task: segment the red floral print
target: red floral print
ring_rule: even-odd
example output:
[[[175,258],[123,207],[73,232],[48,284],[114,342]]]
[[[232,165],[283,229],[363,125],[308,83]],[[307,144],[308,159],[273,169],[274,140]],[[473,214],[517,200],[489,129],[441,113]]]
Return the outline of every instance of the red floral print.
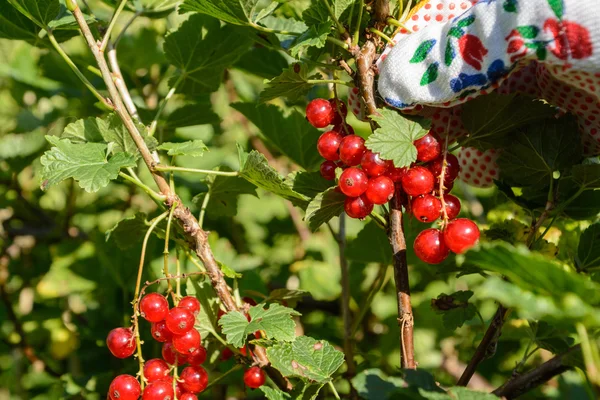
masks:
[[[544,24],[544,31],[549,31],[555,38],[554,42],[547,47],[558,59],[565,60],[570,57],[574,59],[582,59],[592,56],[592,43],[589,32],[586,28],[574,22],[565,20],[561,21],[554,19],[547,19]]]
[[[460,54],[461,54],[465,62],[470,65],[477,70],[481,70],[482,65],[481,64],[484,58],[488,53],[488,51],[485,47],[481,41],[477,36],[470,34],[465,34],[458,40]]]

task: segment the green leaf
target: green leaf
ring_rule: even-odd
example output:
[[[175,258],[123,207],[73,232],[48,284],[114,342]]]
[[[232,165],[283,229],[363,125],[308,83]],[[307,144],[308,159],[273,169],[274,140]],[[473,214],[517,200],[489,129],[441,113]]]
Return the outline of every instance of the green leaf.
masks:
[[[268,309],[263,309],[264,305],[259,305],[251,307],[248,312],[250,319],[249,323],[245,315],[238,311],[229,312],[220,318],[219,323],[229,343],[236,347],[241,348],[244,344],[248,335],[252,334],[258,330],[263,331],[266,338],[273,339],[280,341],[293,341],[295,338],[295,323],[291,317],[302,315],[292,309],[280,305],[276,303],[271,303]]]
[[[448,295],[447,296],[444,292],[431,302],[432,307],[438,314],[442,314],[444,327],[449,330],[455,330],[460,327],[466,322],[474,318],[477,311],[475,306],[467,301],[473,296],[473,291],[459,291]]]
[[[255,125],[259,130],[262,136],[268,139],[280,152],[284,154],[301,167],[307,170],[316,170],[322,161],[321,157],[315,150],[317,141],[321,133],[320,131],[310,125],[302,114],[297,111],[293,110],[286,117],[283,113],[277,106],[269,104],[264,104],[257,106],[252,103],[236,103],[231,106],[239,111]]]
[[[291,399],[291,396],[289,394],[282,391],[277,388],[272,388],[265,385],[262,385],[259,389],[263,392],[267,400],[284,400]]]
[[[591,304],[596,304],[600,302],[600,285],[593,282],[573,272],[568,272],[560,265],[539,254],[530,251],[523,246],[515,247],[505,243],[499,242],[495,243],[483,243],[479,248],[466,253],[466,263],[479,266],[483,270],[494,272],[504,275],[513,283],[526,290],[539,294],[551,296],[558,293],[564,294],[573,293]]]
[[[545,321],[530,321],[529,324],[533,332],[534,332],[533,339],[536,345],[541,348],[545,349],[555,354],[566,352],[573,344],[574,340],[569,335],[568,331],[563,329],[559,329]]]
[[[42,41],[38,36],[39,29],[36,24],[9,4],[7,0],[0,0],[0,38],[4,38],[14,40],[23,40],[34,45]]]
[[[205,151],[209,151],[207,147],[202,140],[191,140],[189,141],[176,143],[168,142],[163,143],[156,148],[159,150],[167,150],[167,154],[170,156],[178,156],[183,155],[197,157],[203,155]]]
[[[170,82],[171,87],[179,79],[183,79],[179,86],[180,90],[190,94],[205,93],[217,90],[222,80],[225,69],[234,64],[249,47],[252,41],[252,36],[245,30],[229,26],[221,26],[219,21],[196,13],[180,25],[177,30],[171,32],[165,37],[164,50],[168,61],[179,69],[177,73]]]
[[[456,56],[456,50],[455,50],[453,45],[451,39],[448,39],[446,47],[445,52],[444,62],[446,66],[450,66]]]
[[[211,216],[235,216],[237,213],[238,199],[239,195],[246,194],[257,196],[256,187],[251,183],[243,178],[230,176],[220,176],[212,175],[207,178],[207,182],[209,187],[208,192],[211,195],[208,201],[207,208]],[[194,197],[192,201],[200,208],[207,193],[200,193]],[[220,168],[221,171],[228,171],[228,168]]]
[[[386,233],[373,220],[363,227],[355,239],[349,242],[346,248],[345,254],[348,259],[359,262],[366,263],[374,262],[388,265],[392,263],[392,258],[393,252]]]
[[[332,218],[340,215],[344,210],[344,202],[347,197],[333,187],[332,187],[314,197],[307,206],[304,220],[309,223],[309,228],[313,231],[315,231],[323,224],[327,222]]]
[[[237,25],[252,25],[273,12],[278,3],[269,2],[267,6],[259,10],[256,9],[259,4],[263,4],[266,2],[259,0],[185,0],[180,7],[180,12],[184,12],[191,11],[205,14],[226,22]]]
[[[214,289],[207,277],[204,277],[199,279],[189,278],[186,283],[186,294],[197,298],[200,302],[201,306],[200,311],[196,318],[195,328],[199,331],[203,339],[207,338],[209,334],[212,334],[218,330],[217,321],[219,310],[219,303],[218,299],[214,294]]]
[[[235,65],[235,67],[265,79],[272,79],[280,75],[284,69],[285,69],[290,65],[280,51],[273,50],[266,47],[254,47],[243,55],[242,56]]]
[[[265,26],[276,31],[282,31],[294,33],[295,34],[282,34],[278,33],[274,35],[280,42],[281,47],[285,49],[289,48],[295,39],[301,34],[307,30],[307,25],[302,21],[291,18],[268,16],[261,21],[261,25]]]
[[[303,12],[302,16],[305,23],[310,26],[317,25],[330,21],[330,15],[326,7],[323,3],[323,1],[313,1],[307,9]],[[350,9],[353,3],[359,3],[355,0],[328,0],[329,3],[337,19],[343,24],[348,21]],[[359,12],[355,8],[355,16]]]
[[[208,96],[201,101],[193,104],[189,104],[175,110],[167,118],[165,127],[171,129],[182,127],[219,123],[221,118],[212,110],[212,105]]]
[[[364,370],[352,379],[352,384],[360,396],[366,400],[380,400],[391,399],[395,391],[406,386],[406,382],[402,379],[397,377],[389,377],[382,370],[373,368]]]
[[[577,263],[578,269],[583,270],[600,267],[600,223],[591,224],[581,235],[579,241],[577,252]]]
[[[291,55],[296,58],[300,54],[306,52],[307,49],[312,47],[319,48],[323,48],[327,42],[327,37],[331,32],[332,22],[328,22],[317,25],[310,26],[302,35],[298,36],[292,45],[289,50]]]
[[[319,341],[313,338],[305,336],[299,336],[294,342],[288,343],[281,343],[267,349],[267,356],[272,365],[281,372],[284,377],[297,377],[302,379],[321,383],[325,383],[330,380],[332,375],[341,365],[344,359],[343,353],[337,350],[326,341]]]
[[[266,302],[283,301],[296,300],[300,300],[304,298],[309,295],[309,292],[301,290],[291,290],[281,288],[283,289],[276,289],[270,292],[269,297],[263,301]]]
[[[428,85],[436,80],[438,76],[438,72],[439,64],[438,62],[433,62],[435,63],[430,64],[427,69],[424,73],[421,79],[420,84],[421,86],[425,86]]]
[[[140,242],[148,229],[148,225],[146,221],[147,217],[145,213],[137,213],[133,216],[124,218],[111,228],[105,232],[105,240],[107,241],[112,238],[121,250],[125,250],[130,248]]]
[[[295,191],[311,198],[315,197],[320,193],[336,185],[335,181],[330,181],[323,178],[320,172],[295,171],[289,174],[285,179],[286,183]]]
[[[52,20],[56,18],[60,10],[60,4],[58,0],[9,0],[7,1],[14,6],[17,10],[30,19],[41,28],[45,28]]]
[[[458,27],[463,28],[469,26],[475,22],[475,16],[473,15],[471,15],[466,18],[459,20],[457,24]]]
[[[75,144],[67,139],[60,139],[54,136],[46,136],[47,140],[54,146],[41,157],[43,183],[41,188],[45,189],[66,179],[73,178],[78,182],[79,186],[88,192],[94,192],[107,185],[112,180],[116,179],[121,168],[136,166],[135,156],[125,153],[118,153],[107,160],[108,145],[99,143],[87,143]]]
[[[500,157],[497,162],[501,172],[501,176],[504,181],[514,186],[532,186],[547,185],[553,177],[554,171],[563,171],[582,159],[580,140],[577,128],[577,122],[570,118],[563,118],[559,120],[549,119],[522,127],[518,135],[511,139],[511,144]]]
[[[315,300],[332,301],[340,297],[341,291],[340,279],[341,275],[339,266],[330,263],[308,259],[296,262],[290,268],[292,271],[297,273],[300,280],[299,289],[308,291]]]
[[[280,75],[267,82],[264,90],[260,93],[259,100],[259,104],[281,97],[285,97],[294,102],[298,97],[306,95],[311,90],[314,85],[307,82],[308,76],[307,77],[308,67],[304,64],[293,64]],[[295,72],[297,68],[299,72]]]
[[[41,130],[33,130],[35,131],[19,134],[7,134],[0,137],[0,160],[5,160],[20,157],[26,157],[34,154],[41,150],[47,145]]]
[[[425,60],[427,56],[433,48],[437,41],[436,39],[431,39],[422,42],[417,48],[414,53],[412,57],[409,61],[409,63],[419,63]]]
[[[417,154],[416,148],[412,143],[423,136],[429,131],[430,121],[422,120],[413,120],[405,117],[395,111],[387,109],[377,109],[381,115],[374,115],[370,117],[380,125],[367,140],[365,144],[367,148],[380,154],[381,158],[393,161],[395,166],[399,168],[407,167],[416,160]]]
[[[565,0],[548,0],[548,2],[551,8],[558,19],[561,20],[563,16],[564,8],[563,1]]]
[[[581,165],[575,165],[571,170],[571,177],[577,184],[589,189],[596,189],[600,188],[600,164],[583,164]]]
[[[492,394],[473,390],[462,387],[453,387],[448,390],[449,399],[456,400],[498,400],[499,398]]]
[[[539,32],[539,28],[537,26],[533,25],[528,25],[524,26],[520,26],[516,28],[516,29],[522,37],[528,39],[532,39],[536,38]]]

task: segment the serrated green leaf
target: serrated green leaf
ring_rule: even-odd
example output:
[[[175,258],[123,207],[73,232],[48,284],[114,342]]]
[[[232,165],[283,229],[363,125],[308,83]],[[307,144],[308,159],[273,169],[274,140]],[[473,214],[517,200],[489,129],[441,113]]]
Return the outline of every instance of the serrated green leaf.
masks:
[[[352,379],[352,384],[360,396],[366,400],[383,400],[390,399],[397,389],[403,388],[406,384],[403,379],[396,377],[389,377],[382,370],[373,368],[362,371]]]
[[[277,3],[270,2],[259,10],[257,10],[257,6],[266,4],[260,0],[185,0],[180,8],[181,12],[191,11],[209,15],[213,17],[232,24],[239,25],[251,25],[264,18],[276,9]]]
[[[392,263],[392,259],[393,251],[385,231],[380,228],[373,220],[363,227],[355,239],[349,242],[346,248],[345,254],[348,259],[359,262],[365,263],[374,262],[388,265]]]
[[[328,22],[331,18],[326,6],[321,1],[310,2],[310,7],[305,10],[302,15],[304,21],[308,26],[317,25]],[[336,17],[340,22],[345,23],[349,15],[350,8],[354,2],[359,3],[355,0],[328,0],[329,3]],[[355,16],[359,12],[355,9]]]
[[[314,197],[307,206],[304,220],[308,223],[311,230],[315,231],[323,224],[327,222],[332,218],[340,215],[344,210],[344,204],[346,196],[332,187]]]
[[[242,56],[235,65],[235,67],[265,79],[272,79],[280,75],[289,65],[287,60],[280,51],[273,50],[266,47],[254,47],[243,55]]]
[[[501,178],[509,184],[516,186],[543,186],[548,184],[552,178],[554,171],[562,171],[580,161],[582,157],[580,139],[578,134],[576,121],[570,118],[564,118],[559,120],[549,119],[533,124],[521,128],[519,134],[512,138],[510,146],[506,150],[499,158],[497,163],[501,171]]]
[[[133,216],[124,218],[111,228],[105,232],[105,240],[107,241],[110,239],[114,240],[117,245],[120,249],[125,250],[140,242],[143,238],[145,233],[148,229],[146,218],[147,217],[145,213],[137,213]]]
[[[600,223],[596,223],[589,226],[582,234],[579,240],[577,255],[577,263],[578,269],[583,270],[600,267]]]
[[[180,70],[173,76],[170,83],[172,87],[175,81],[182,79],[179,86],[179,90],[192,95],[214,91],[218,89],[223,77],[224,70],[234,64],[249,47],[253,40],[246,30],[229,26],[221,26],[218,20],[204,16],[196,13],[180,25],[177,30],[171,32],[165,37],[164,50],[168,61]]]
[[[237,279],[242,277],[242,274],[238,273],[232,269],[232,268],[227,265],[217,261],[217,263],[219,267],[225,276],[226,277],[232,279]]]
[[[266,338],[270,338],[280,341],[293,341],[295,338],[295,323],[291,317],[301,315],[294,310],[280,305],[276,303],[271,303],[267,309],[263,309],[264,305],[259,305],[251,307],[248,312],[250,317],[250,321],[239,311],[230,312],[221,317],[219,324],[229,343],[239,348],[243,347],[246,340],[247,336],[258,330],[263,331]]]
[[[331,33],[332,23],[329,21],[318,25],[311,26],[297,38],[289,49],[290,53],[293,57],[298,57],[298,55],[305,52],[309,47],[323,48],[327,42],[327,36]]]
[[[278,32],[280,31],[287,32],[291,32],[286,34],[277,33],[273,35],[279,41],[282,48],[284,49],[288,49],[296,38],[303,32],[307,30],[307,25],[302,21],[291,18],[268,16],[262,20],[260,24],[268,28]]]
[[[85,143],[75,144],[67,139],[60,139],[54,136],[46,136],[47,140],[54,146],[41,157],[43,189],[69,178],[73,178],[78,182],[79,186],[88,192],[94,192],[107,185],[112,180],[116,179],[121,168],[136,166],[135,156],[125,153],[118,153],[107,160],[108,145],[99,143]]]
[[[39,28],[36,24],[9,4],[7,0],[0,0],[0,38],[4,38],[14,40],[23,40],[34,45],[42,41],[38,36]]]
[[[202,140],[191,140],[189,141],[176,143],[168,142],[163,143],[156,148],[159,150],[166,150],[169,156],[178,156],[182,155],[189,156],[198,157],[203,155],[205,151],[208,151],[208,147],[204,143]]]
[[[326,383],[330,380],[332,375],[341,365],[344,359],[343,353],[337,350],[326,341],[322,340],[320,341],[310,337],[304,336],[299,336],[294,342],[288,343],[281,343],[267,349],[267,356],[272,365],[281,372],[283,376],[289,377],[291,376],[300,378],[304,380]]]
[[[212,216],[233,216],[237,215],[238,196],[242,194],[249,194],[257,197],[256,186],[244,179],[239,177],[219,176],[212,175],[207,178],[207,182],[209,186],[208,192],[210,195],[206,208]],[[192,201],[201,207],[207,193],[200,193],[194,197]],[[221,171],[228,171],[231,169],[225,168],[220,168]]]
[[[319,164],[323,161],[315,150],[317,141],[321,133],[309,124],[304,116],[295,110],[286,116],[281,109],[274,105],[268,104],[264,104],[257,106],[252,103],[236,103],[231,106],[239,111],[255,125],[259,130],[261,135],[269,140],[280,151],[301,167],[309,171],[318,169]]]
[[[325,180],[318,171],[314,172],[296,171],[289,174],[285,179],[286,183],[295,191],[311,198],[313,198],[322,192],[332,187],[336,186],[335,181]]]
[[[58,0],[8,0],[9,3],[25,16],[30,19],[41,28],[45,28],[50,22],[56,18],[60,10],[60,4]]]
[[[219,310],[219,305],[218,298],[214,294],[214,289],[208,278],[198,279],[187,278],[186,287],[186,294],[197,298],[200,302],[201,306],[200,311],[196,318],[195,328],[200,332],[202,339],[207,338],[209,334],[212,334],[218,330],[217,323],[217,318]]]
[[[306,95],[314,85],[307,82],[308,78],[307,73],[308,68],[304,64],[301,66],[297,64],[294,64],[287,69],[280,75],[267,82],[265,88],[259,95],[259,104],[281,97],[285,97],[294,102],[298,97]],[[298,73],[294,70],[298,68]]]
[[[588,164],[584,165],[575,165],[571,170],[571,174],[572,178],[577,184],[589,189],[596,189],[600,188],[600,164]]]
[[[423,136],[429,131],[430,121],[422,120],[412,120],[405,117],[395,111],[387,109],[377,109],[381,115],[372,115],[371,118],[377,122],[380,127],[365,141],[365,146],[369,149],[380,154],[381,158],[387,160],[392,160],[395,166],[399,168],[410,166],[416,160],[417,154],[416,148],[412,143]]]
[[[291,399],[291,396],[289,394],[282,391],[276,388],[272,388],[265,385],[264,385],[259,388],[264,394],[267,400],[284,400]]]
[[[271,292],[265,302],[269,302],[287,300],[300,300],[309,295],[309,292],[301,290],[294,290],[286,289],[280,288],[282,289],[276,289]]]
[[[198,101],[193,104],[188,104],[172,112],[167,118],[165,125],[166,128],[172,129],[182,127],[208,124],[212,124],[220,122],[220,118],[212,109],[212,105],[207,95],[202,101]]]

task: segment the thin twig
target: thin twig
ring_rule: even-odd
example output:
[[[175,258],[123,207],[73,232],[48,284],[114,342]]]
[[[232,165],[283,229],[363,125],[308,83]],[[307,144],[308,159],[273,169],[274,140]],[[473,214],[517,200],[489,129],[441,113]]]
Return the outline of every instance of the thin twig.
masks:
[[[171,205],[171,207],[169,211],[169,215],[167,221],[167,225],[165,233],[165,239],[163,255],[163,272],[166,277],[170,277],[169,270],[169,264],[168,260],[169,256],[169,238],[171,229],[171,225],[173,213],[177,206],[176,202]],[[172,285],[170,280],[167,280],[168,288],[166,293],[172,293]]]
[[[100,52],[104,52],[109,42],[112,31],[118,19],[118,17],[124,8],[127,2],[127,0],[122,0],[112,17],[103,39],[100,45]]]
[[[373,69],[376,53],[376,49],[374,43],[370,40],[368,40],[361,49],[357,50],[354,54],[356,60],[358,85],[361,98],[367,109],[368,115],[374,115],[378,114],[374,93],[374,88],[375,72]],[[374,121],[371,121],[371,126],[373,130],[375,126]]]
[[[183,81],[185,77],[185,74],[181,74],[175,82],[165,97],[159,105],[158,109],[152,122],[151,123],[149,131],[149,135],[152,136],[155,134],[158,123],[159,120],[166,107],[167,104],[176,92],[179,86]]]
[[[109,43],[108,48],[107,57],[111,67],[114,79],[115,84],[118,90],[129,113],[134,120],[139,121],[139,117],[137,109],[133,101],[129,91],[124,80],[122,73],[117,60],[117,52],[115,46],[111,43]]]
[[[339,230],[336,239],[339,250],[339,257],[341,272],[341,281],[342,291],[341,304],[344,332],[344,350],[347,366],[347,377],[353,377],[356,373],[356,367],[354,361],[354,354],[352,332],[352,325],[350,307],[350,279],[347,259],[345,255],[346,241],[346,233],[345,224],[346,222],[345,213],[342,213],[339,218]]]
[[[210,170],[190,168],[171,166],[159,165],[154,165],[154,170],[163,172],[176,171],[183,172],[198,173],[210,175],[227,176],[234,177],[239,175],[239,172],[235,171],[228,171]]]

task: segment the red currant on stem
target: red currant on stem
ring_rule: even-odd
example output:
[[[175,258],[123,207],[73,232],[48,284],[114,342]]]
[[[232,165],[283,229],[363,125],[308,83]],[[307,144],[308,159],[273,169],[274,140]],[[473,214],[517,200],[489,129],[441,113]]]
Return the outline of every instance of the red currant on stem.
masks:
[[[461,205],[460,201],[456,196],[449,194],[444,194],[443,199],[444,199],[445,209],[448,219],[451,220],[455,218],[459,215],[461,209]]]
[[[185,393],[180,396],[182,397],[178,397],[179,399],[180,400],[198,400],[197,396],[195,394],[189,393]]]
[[[332,130],[341,134],[342,136],[353,135],[355,134],[355,132],[351,125],[350,125],[346,123],[335,124]]]
[[[198,366],[204,363],[206,359],[207,355],[206,349],[202,346],[200,345],[196,350],[188,355],[188,363],[193,366]]]
[[[347,197],[344,203],[344,209],[346,213],[349,217],[359,219],[363,219],[371,213],[373,209],[373,204],[367,199],[365,195],[362,195],[358,197]]]
[[[163,379],[167,377],[169,373],[169,367],[167,363],[163,360],[156,358],[157,359],[152,359],[145,362],[143,372],[146,379],[151,382]]]
[[[178,307],[186,308],[187,309],[192,312],[193,316],[197,316],[200,311],[201,306],[199,301],[197,298],[190,296],[186,296],[181,299],[178,305]]]
[[[365,142],[364,139],[359,136],[355,135],[350,135],[343,138],[340,144],[339,149],[339,154],[340,160],[349,166],[356,166],[360,164],[364,153],[366,149],[364,145]]]
[[[354,167],[352,167],[345,170],[341,175],[339,181],[339,185],[341,192],[350,197],[357,197],[364,193],[367,189],[368,185],[368,179],[365,173],[361,170]]]
[[[366,150],[366,152],[364,153],[360,163],[362,168],[369,177],[377,177],[384,174],[393,168],[393,163],[389,161],[383,160],[380,157],[379,153],[375,153],[370,150]]]
[[[441,150],[441,144],[438,136],[430,132],[421,138],[415,141],[414,144],[417,149],[417,161],[427,162],[435,159],[440,156]]]
[[[187,363],[187,356],[181,354],[176,351],[171,343],[164,343],[162,349],[162,356],[165,361],[170,365],[174,365],[177,359],[177,365],[179,366]]]
[[[446,154],[446,163],[447,165],[444,179],[445,183],[453,182],[457,178],[460,171],[460,165],[457,157],[450,153]],[[441,176],[443,165],[443,156],[437,158],[431,162],[428,166],[428,168],[435,177],[438,178]]]
[[[380,205],[385,203],[389,201],[393,196],[395,188],[394,183],[391,179],[385,176],[378,176],[380,177],[373,178],[369,180],[367,189],[365,195],[371,203]]]
[[[435,180],[433,175],[427,168],[420,166],[415,166],[406,171],[401,180],[404,191],[411,196],[417,196],[429,193],[433,190]]]
[[[206,371],[202,367],[198,366],[191,366],[185,368],[182,372],[180,376],[181,381],[183,389],[187,392],[194,393],[198,393],[203,391],[207,387],[208,383],[208,376]]]
[[[307,106],[306,111],[306,117],[310,124],[317,128],[323,128],[331,124],[335,117],[335,111],[331,104],[327,99],[313,99]]]
[[[461,218],[450,221],[447,225],[443,233],[443,238],[446,245],[449,249],[458,254],[463,253],[477,244],[480,236],[480,232],[476,224],[471,220],[464,218]]]
[[[177,335],[173,337],[172,342],[173,346],[178,353],[187,355],[196,351],[200,346],[201,341],[201,337],[199,333],[196,329],[192,329],[181,335]]]
[[[322,177],[327,180],[334,180],[335,178],[335,170],[337,166],[335,162],[326,160],[321,164],[320,168],[320,172]]]
[[[317,149],[320,155],[327,160],[332,161],[336,161],[339,159],[339,155],[338,151],[342,140],[342,135],[337,132],[333,131],[327,131],[320,136],[317,143]]]
[[[161,400],[170,399],[174,398],[174,394],[172,381],[168,380],[160,380],[151,383],[143,390],[142,400]]]
[[[169,310],[169,305],[167,300],[161,295],[157,293],[151,293],[146,295],[141,299],[139,307],[141,316],[150,322],[157,322],[163,320],[166,316]]]
[[[107,337],[106,342],[107,346],[110,351],[115,357],[123,359],[129,357],[134,353],[136,348],[135,344],[135,340],[131,328],[120,328],[116,328],[110,331]]]
[[[387,176],[394,182],[397,183],[397,182],[401,182],[402,178],[406,171],[406,168],[399,168],[393,167],[393,163],[392,166],[385,174]]]
[[[414,242],[414,251],[418,258],[427,263],[432,264],[438,264],[447,258],[450,250],[448,248],[445,243],[440,230],[434,228],[430,228],[424,230],[418,234]]]
[[[421,196],[414,198],[411,203],[411,210],[414,216],[420,221],[426,223],[432,222],[436,220],[440,217],[442,204],[439,199],[430,194],[426,194]]]
[[[265,383],[266,377],[264,372],[260,367],[254,366],[245,371],[244,376],[244,381],[245,385],[253,389],[259,388],[261,386]]]
[[[167,328],[175,335],[182,335],[192,329],[194,325],[195,321],[195,317],[192,312],[185,308],[179,307],[173,307],[169,312],[165,320]]]
[[[164,320],[158,322],[152,323],[151,328],[151,333],[154,339],[160,342],[164,343],[170,341],[173,335],[166,326],[166,322]]]
[[[130,375],[123,374],[118,376],[114,378],[109,387],[109,391],[108,396],[110,400],[136,400],[139,398],[141,390],[140,385],[136,378]]]

